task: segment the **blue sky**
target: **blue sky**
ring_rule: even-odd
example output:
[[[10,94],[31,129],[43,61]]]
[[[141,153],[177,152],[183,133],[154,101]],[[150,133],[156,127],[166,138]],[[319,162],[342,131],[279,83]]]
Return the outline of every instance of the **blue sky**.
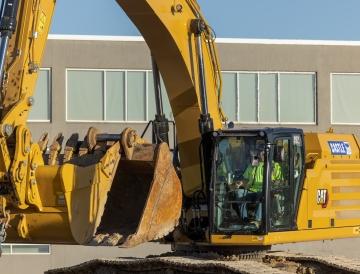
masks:
[[[308,39],[331,40],[360,40],[360,0],[199,0],[203,12],[219,37],[226,38],[263,38],[286,39]],[[51,33],[56,34],[112,35],[139,35],[138,32],[114,0],[58,0],[55,14],[53,21]]]

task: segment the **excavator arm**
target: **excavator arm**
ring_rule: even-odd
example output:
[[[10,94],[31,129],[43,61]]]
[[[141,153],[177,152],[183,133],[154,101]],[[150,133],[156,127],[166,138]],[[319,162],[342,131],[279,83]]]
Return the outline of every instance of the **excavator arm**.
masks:
[[[177,126],[181,164],[182,184],[179,179],[172,164],[171,154],[166,143],[154,144],[148,143],[137,135],[132,129],[126,129],[119,134],[107,134],[91,128],[83,141],[78,140],[78,135],[74,133],[66,143],[63,155],[62,150],[63,135],[58,134],[47,152],[48,134],[44,134],[38,143],[34,143],[26,123],[29,111],[34,103],[33,94],[55,5],[55,0],[5,0],[3,5],[0,25],[1,37],[1,60],[0,64],[1,92],[0,157],[0,210],[2,227],[7,228],[8,240],[15,242],[48,243],[67,243],[133,246],[143,242],[160,238],[172,231],[179,222],[183,195],[188,196],[202,188],[199,148],[202,134],[221,128],[224,120],[219,103],[221,80],[212,30],[205,21],[196,2],[192,0],[170,1],[144,0],[121,0],[117,1],[142,33],[151,51],[154,63],[158,66],[164,80]]]
[[[32,97],[37,78],[38,72],[46,43],[51,19],[53,15],[55,5],[55,1],[25,1],[14,0],[10,1],[3,1],[3,15],[1,23],[1,31],[2,35],[1,44],[2,55],[6,58],[2,58],[3,66],[1,69],[2,88],[1,99],[2,113],[1,111],[2,125],[2,135],[11,135],[11,129],[21,125],[25,125],[27,120],[29,111],[34,102]],[[6,13],[12,13],[15,18],[7,18]],[[12,25],[6,21],[14,21],[12,28],[6,25]]]
[[[76,134],[67,141],[62,155],[62,134],[58,135],[50,147],[50,153],[46,153],[47,133],[38,143],[34,143],[26,123],[29,111],[34,103],[33,94],[55,4],[55,0],[6,0],[2,8],[1,31],[1,51],[2,55],[1,76],[0,175],[0,190],[2,223],[6,223],[8,239],[14,242],[33,242],[93,244],[130,246],[160,238],[172,231],[179,221],[182,203],[182,188],[187,195],[201,187],[200,172],[197,152],[200,141],[199,125],[204,131],[221,128],[221,117],[219,103],[219,91],[221,84],[211,29],[207,26],[196,3],[192,1],[137,1],[117,1],[142,32],[161,71],[170,99],[179,131],[179,146],[182,168],[183,184],[183,188],[172,164],[171,154],[165,142],[154,146],[140,138],[132,129],[126,129],[119,134],[100,133],[91,127],[83,142],[76,139]],[[200,117],[199,122],[193,117]]]
[[[3,192],[9,194],[6,200],[20,208],[25,209],[31,204],[41,210],[42,206],[37,187],[34,183],[30,188],[28,183],[34,181],[35,173],[30,171],[36,166],[44,165],[38,144],[32,144],[31,134],[26,125],[29,111],[34,102],[33,94],[44,49],[46,42],[50,24],[54,9],[55,1],[27,1],[9,0],[3,2],[1,23],[0,27],[1,33],[1,75],[1,123],[0,132],[1,154],[0,180]]]
[[[181,165],[182,184],[185,195],[190,196],[197,190],[201,189],[201,182],[199,150],[201,135],[208,128],[214,130],[221,129],[225,118],[220,106],[221,88],[221,80],[220,71],[214,39],[213,31],[206,22],[196,1],[190,0],[162,1],[152,0],[138,1],[116,0],[140,31],[149,47],[157,63],[162,75],[176,123]]]

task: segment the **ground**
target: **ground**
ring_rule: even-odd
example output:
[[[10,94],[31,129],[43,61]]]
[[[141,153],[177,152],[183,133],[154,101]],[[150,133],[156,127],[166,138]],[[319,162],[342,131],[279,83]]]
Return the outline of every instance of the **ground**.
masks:
[[[151,254],[155,255],[170,251],[170,246],[153,243],[149,243],[130,249],[123,249],[115,247],[92,247],[70,246],[52,246],[51,251],[51,255],[4,255],[0,260],[0,268],[5,273],[10,274],[21,273],[25,271],[29,274],[33,274],[42,273],[49,269],[75,265],[92,259],[99,258],[134,257],[143,258]],[[298,252],[317,255],[333,255],[356,259],[360,259],[360,238],[348,239],[319,242],[313,242],[297,244],[291,244],[274,246],[272,250],[280,250]]]

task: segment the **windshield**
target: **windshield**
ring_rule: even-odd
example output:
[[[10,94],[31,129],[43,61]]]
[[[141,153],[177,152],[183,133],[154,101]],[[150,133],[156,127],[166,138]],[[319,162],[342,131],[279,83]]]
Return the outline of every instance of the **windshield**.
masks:
[[[241,137],[224,137],[218,142],[215,172],[214,191],[215,196],[214,221],[216,232],[227,232],[243,234],[254,232],[258,230],[262,223],[262,202],[263,192],[264,170],[265,140],[257,136],[245,136]]]

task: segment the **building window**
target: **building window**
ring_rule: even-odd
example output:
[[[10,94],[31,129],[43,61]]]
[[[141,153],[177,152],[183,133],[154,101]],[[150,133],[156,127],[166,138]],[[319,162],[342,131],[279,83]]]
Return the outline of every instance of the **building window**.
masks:
[[[315,124],[316,120],[316,73],[270,72],[223,72],[223,95],[222,104],[229,119],[240,123],[286,124]]]
[[[360,98],[360,74],[341,74],[335,73],[331,75],[331,120],[332,124],[360,124],[360,109],[358,105],[358,102]]]
[[[50,253],[50,245],[44,244],[2,244],[1,246],[3,254],[10,255],[49,255]]]
[[[35,91],[33,95],[34,100],[34,104],[31,109],[29,115],[29,121],[44,122],[49,122],[51,118],[51,69],[39,69],[39,74],[37,79]]]
[[[125,121],[125,98],[126,100],[125,93],[125,71],[107,71],[106,74],[106,116],[108,120],[115,121]]]
[[[237,121],[237,109],[238,107],[237,100],[234,99],[238,97],[237,94],[237,74],[235,73],[223,73],[223,85],[222,102],[222,106],[223,108],[226,112],[227,118],[231,121]]]
[[[104,99],[103,93],[104,79],[102,71],[68,71],[67,78],[67,84],[68,88],[67,97],[67,110],[68,118],[72,120],[80,120],[99,121],[103,120],[104,116]]]
[[[280,122],[293,123],[315,123],[315,74],[302,74],[298,73],[294,74],[289,74],[279,73],[280,105]]]
[[[155,101],[152,72],[147,70],[99,70],[67,69],[67,112],[67,121],[75,121],[134,122],[145,122],[154,118],[155,112]],[[162,84],[164,111],[168,118],[173,119],[169,102],[163,82]]]

